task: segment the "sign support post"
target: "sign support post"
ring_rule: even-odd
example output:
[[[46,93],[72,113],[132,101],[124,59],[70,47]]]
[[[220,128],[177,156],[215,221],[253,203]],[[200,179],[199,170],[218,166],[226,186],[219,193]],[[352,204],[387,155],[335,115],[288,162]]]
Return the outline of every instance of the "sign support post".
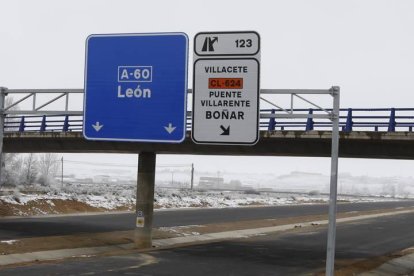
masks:
[[[329,204],[329,212],[328,217],[329,219],[327,241],[326,262],[326,276],[334,276],[335,249],[336,235],[336,223],[337,201],[338,164],[339,144],[339,130],[340,96],[340,87],[334,86],[328,90],[312,89],[261,89],[261,95],[263,96],[267,94],[290,94],[291,96],[290,109],[285,109],[261,97],[261,99],[277,108],[280,111],[284,112],[286,114],[277,114],[273,113],[269,114],[263,114],[260,118],[293,118],[297,119],[301,118],[305,119],[313,118],[328,119],[332,121],[331,163],[330,189]],[[318,105],[309,100],[305,99],[301,94],[308,95],[330,95],[333,99],[333,106],[332,111],[323,109]],[[307,114],[295,112],[293,106],[294,98],[297,98],[317,108],[323,114]]]
[[[153,212],[154,194],[155,178],[156,156],[155,152],[141,152],[138,157],[138,172],[137,183],[136,206],[136,217],[135,240],[135,245],[139,248],[150,248],[152,245],[152,232]]]
[[[327,249],[326,272],[326,276],[333,276],[334,274],[335,251],[336,229],[337,196],[338,165],[339,141],[339,117],[340,95],[340,91],[339,87],[333,87],[331,88],[333,99],[332,131],[331,166],[330,191],[329,208],[329,221],[328,230]]]

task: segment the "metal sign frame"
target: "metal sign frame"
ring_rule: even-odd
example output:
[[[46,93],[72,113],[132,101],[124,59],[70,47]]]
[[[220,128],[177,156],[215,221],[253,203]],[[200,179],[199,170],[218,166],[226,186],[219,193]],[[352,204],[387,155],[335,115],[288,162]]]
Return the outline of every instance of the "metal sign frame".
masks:
[[[336,232],[337,191],[338,172],[339,134],[339,117],[340,95],[340,88],[336,86],[326,90],[316,89],[262,89],[260,99],[269,104],[285,112],[285,114],[261,114],[259,118],[320,118],[332,120],[331,168],[330,173],[329,219],[327,242],[326,275],[330,276],[334,275],[335,246]],[[0,87],[0,161],[3,153],[2,151],[4,131],[4,120],[6,115],[11,114],[18,114],[22,115],[27,114],[56,115],[68,114],[79,115],[83,115],[82,111],[68,111],[69,95],[73,94],[83,93],[83,89],[8,89],[4,87]],[[295,98],[299,99],[307,103],[312,105],[325,112],[325,114],[299,114],[294,112],[293,107]],[[303,95],[331,95],[333,99],[333,106],[332,111],[326,110],[311,101],[307,100]],[[291,103],[289,109],[285,109],[270,101],[265,98],[266,95],[278,95],[287,94],[291,96]],[[4,106],[5,102],[5,97],[9,94],[28,94],[9,106]],[[44,108],[57,101],[63,98],[65,99],[65,103],[64,108],[57,110],[44,110]],[[37,105],[36,94],[58,94],[51,100]],[[11,108],[22,102],[32,100],[32,108],[23,110],[11,110]],[[2,169],[0,165],[0,181],[1,179]],[[188,93],[193,92],[189,88]]]
[[[10,89],[4,88],[4,94],[10,94],[23,95],[23,97],[9,105],[4,107],[3,113],[11,115],[13,114],[20,115],[83,115],[83,110],[75,111],[69,111],[69,104],[71,103],[71,99],[70,95],[79,94],[84,94],[84,89]],[[64,107],[54,110],[44,110],[51,105],[61,100],[59,99],[64,99]],[[25,103],[29,102],[31,101],[30,108],[22,110],[21,109],[13,110],[13,108],[24,102]],[[39,99],[43,95],[45,96],[50,95],[54,97],[46,101],[46,103],[43,99]]]
[[[286,114],[274,114],[262,115],[261,118],[322,118],[332,120],[332,133],[331,156],[330,185],[329,208],[328,220],[329,218],[327,242],[326,275],[329,276],[334,276],[335,249],[336,231],[337,196],[338,168],[339,140],[339,126],[340,92],[340,88],[337,86],[333,86],[330,90],[308,89],[261,89],[261,95],[290,94],[291,96],[291,100],[290,109],[284,109],[268,100],[263,97],[260,99],[280,109],[285,111]],[[294,101],[295,97],[324,111],[327,114],[295,114],[293,110]],[[314,94],[326,95],[327,94],[332,96],[333,100],[333,106],[332,111],[325,110],[316,104],[300,95],[316,95]]]

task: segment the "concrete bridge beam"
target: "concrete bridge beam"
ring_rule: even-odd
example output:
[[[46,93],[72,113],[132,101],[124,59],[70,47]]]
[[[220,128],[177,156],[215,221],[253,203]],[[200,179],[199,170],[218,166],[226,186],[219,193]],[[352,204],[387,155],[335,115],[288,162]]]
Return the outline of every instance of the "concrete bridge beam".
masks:
[[[91,141],[85,140],[80,132],[54,132],[32,133],[28,132],[18,133],[5,133],[4,140],[4,152],[14,152],[18,153],[37,152],[88,153],[128,153],[153,152],[159,154],[219,155],[252,156],[297,156],[320,157],[330,157],[331,151],[331,131],[260,131],[260,141],[255,146],[240,146],[198,145],[192,142],[189,131],[184,142],[180,144],[146,143]],[[339,157],[359,158],[402,159],[414,159],[414,133],[410,132],[361,132],[340,132]]]

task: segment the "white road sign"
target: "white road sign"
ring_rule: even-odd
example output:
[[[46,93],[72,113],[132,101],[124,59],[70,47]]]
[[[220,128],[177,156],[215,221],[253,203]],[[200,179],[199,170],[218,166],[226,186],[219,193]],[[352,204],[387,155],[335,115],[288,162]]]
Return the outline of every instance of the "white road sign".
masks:
[[[260,50],[260,37],[258,33],[253,31],[248,31],[246,32],[218,32],[202,33],[198,33],[195,38],[194,45],[195,54],[199,56],[243,56],[247,55],[250,56],[254,56],[258,54]]]
[[[193,142],[201,144],[219,144],[254,145],[259,140],[259,104],[260,38],[259,33],[252,31],[244,32],[208,32],[198,33],[194,39],[194,52],[192,136]]]
[[[193,111],[192,126],[192,138],[194,142],[204,144],[240,144],[253,145],[258,141],[259,107],[259,62],[254,58],[224,58],[220,59],[198,59],[194,65]]]

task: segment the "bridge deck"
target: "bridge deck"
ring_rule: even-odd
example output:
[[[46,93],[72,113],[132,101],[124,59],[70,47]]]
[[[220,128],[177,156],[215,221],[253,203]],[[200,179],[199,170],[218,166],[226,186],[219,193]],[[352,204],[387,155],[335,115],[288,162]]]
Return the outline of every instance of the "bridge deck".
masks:
[[[299,156],[328,157],[331,153],[331,131],[260,131],[260,141],[253,146],[198,145],[192,142],[189,131],[184,142],[179,144],[149,143],[90,141],[84,139],[81,132],[24,132],[6,133],[4,139],[4,152],[15,152],[19,153],[30,152],[92,153],[126,153],[155,152],[159,154],[219,155],[270,156]],[[381,132],[355,131],[353,132],[340,132],[339,157],[362,158],[405,159],[414,159],[414,132]]]

